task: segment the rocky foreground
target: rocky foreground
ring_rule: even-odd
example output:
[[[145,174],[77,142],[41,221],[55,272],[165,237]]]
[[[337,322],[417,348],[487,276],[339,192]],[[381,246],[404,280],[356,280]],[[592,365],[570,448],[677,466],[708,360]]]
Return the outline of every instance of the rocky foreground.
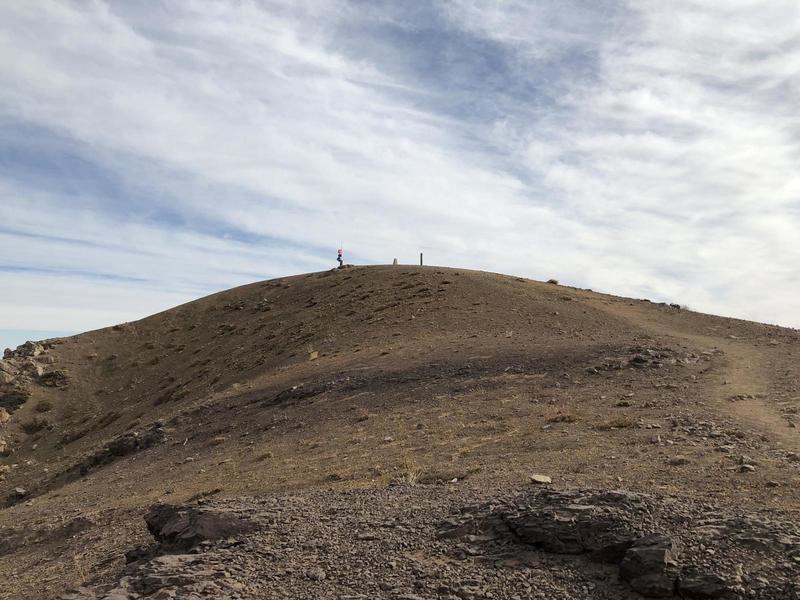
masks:
[[[400,485],[382,489],[331,491],[220,500],[202,499],[185,506],[155,505],[144,518],[155,542],[149,547],[131,548],[126,556],[128,564],[119,581],[71,590],[61,596],[62,600],[309,598],[422,600],[427,599],[503,599],[544,598],[574,599],[695,598],[754,598],[790,600],[800,598],[800,528],[781,514],[737,511],[679,499],[618,491],[562,490],[539,487],[502,497],[480,498],[474,491],[446,485]]]

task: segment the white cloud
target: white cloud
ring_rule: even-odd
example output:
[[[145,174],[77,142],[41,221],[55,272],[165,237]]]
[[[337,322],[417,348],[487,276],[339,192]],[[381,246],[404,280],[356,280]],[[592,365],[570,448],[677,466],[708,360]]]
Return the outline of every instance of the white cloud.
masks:
[[[366,262],[412,261],[420,249],[438,263],[549,277],[624,294],[655,296],[726,314],[800,326],[794,266],[800,257],[795,234],[800,223],[799,131],[800,20],[795,2],[674,2],[605,3],[589,9],[585,3],[460,0],[407,8],[390,3],[310,2],[185,2],[151,5],[53,2],[7,4],[0,8],[0,122],[32,124],[70,139],[91,158],[90,168],[115,172],[127,194],[99,196],[41,188],[0,169],[0,264],[16,269],[0,273],[5,296],[0,328],[84,328],[131,318],[129,307],[145,312],[203,292],[265,276],[326,267],[340,239],[351,257]],[[30,267],[58,272],[63,294],[29,303],[44,275],[20,274]],[[65,298],[80,297],[66,288],[77,282],[108,298],[85,315]],[[486,70],[468,61],[477,46],[500,79],[489,84]],[[85,278],[92,273],[120,275],[127,283]],[[453,80],[437,81],[432,72],[447,74],[451,60]],[[152,307],[135,302],[142,294],[152,294]],[[107,314],[101,306],[123,307]]]

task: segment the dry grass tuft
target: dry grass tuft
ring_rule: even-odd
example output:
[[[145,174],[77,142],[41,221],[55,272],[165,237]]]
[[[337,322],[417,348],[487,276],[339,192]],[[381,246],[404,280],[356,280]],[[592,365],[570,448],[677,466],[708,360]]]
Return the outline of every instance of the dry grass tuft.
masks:
[[[422,469],[411,459],[405,458],[399,469],[399,471],[392,479],[393,482],[398,484],[413,485],[417,484],[422,473]]]
[[[49,429],[51,426],[50,422],[44,417],[36,416],[31,419],[31,420],[21,423],[21,429],[27,434],[33,434],[47,428]]]
[[[546,423],[573,423],[577,421],[577,417],[573,413],[569,413],[559,412],[559,413],[546,419]]]
[[[635,427],[637,422],[629,417],[623,416],[618,416],[605,421],[596,425],[595,429],[602,431],[607,431],[613,429],[619,429]]]

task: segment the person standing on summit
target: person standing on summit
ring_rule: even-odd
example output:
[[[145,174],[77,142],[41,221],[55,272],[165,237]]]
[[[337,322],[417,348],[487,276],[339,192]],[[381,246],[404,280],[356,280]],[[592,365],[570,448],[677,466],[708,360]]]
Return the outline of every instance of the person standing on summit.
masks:
[[[343,251],[340,247],[337,251],[337,260],[341,268],[343,265]]]

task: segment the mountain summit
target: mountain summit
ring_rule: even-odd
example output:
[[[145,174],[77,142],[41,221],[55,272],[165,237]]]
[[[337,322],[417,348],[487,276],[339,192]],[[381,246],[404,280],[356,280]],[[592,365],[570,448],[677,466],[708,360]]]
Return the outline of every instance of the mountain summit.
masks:
[[[800,362],[800,334],[793,330],[691,312],[680,307],[606,295],[551,283],[467,270],[396,265],[345,268],[260,282],[222,292],[141,320],[71,337],[32,342],[6,352],[0,366],[0,573],[3,598],[557,598],[717,597],[800,598],[800,534],[795,526],[800,509]]]

